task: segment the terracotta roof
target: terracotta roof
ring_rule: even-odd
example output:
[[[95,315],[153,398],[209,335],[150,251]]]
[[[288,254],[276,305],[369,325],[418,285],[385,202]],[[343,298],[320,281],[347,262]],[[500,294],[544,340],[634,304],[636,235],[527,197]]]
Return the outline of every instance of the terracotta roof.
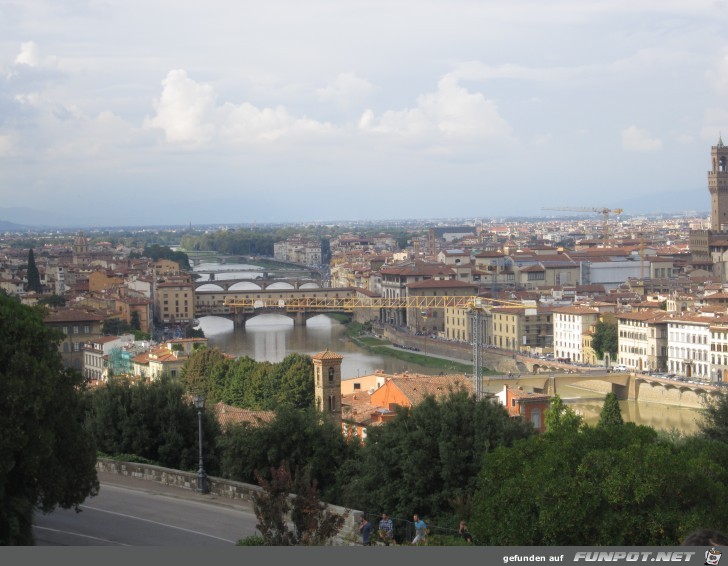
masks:
[[[310,357],[314,360],[343,360],[343,356],[332,352],[328,348],[324,351],[316,354]]]
[[[80,309],[60,309],[50,313],[44,318],[44,322],[50,323],[57,322],[68,322],[99,321],[103,321],[105,317],[101,314]]]
[[[218,421],[222,428],[237,424],[249,424],[253,426],[259,426],[273,421],[275,417],[275,411],[255,411],[232,406],[221,402],[214,405],[213,409]]]
[[[392,385],[397,387],[413,406],[419,404],[425,397],[430,396],[440,397],[448,394],[451,388],[454,390],[461,388],[465,388],[469,393],[473,393],[473,385],[471,380],[462,375],[433,376],[417,375],[395,376],[388,380]]]

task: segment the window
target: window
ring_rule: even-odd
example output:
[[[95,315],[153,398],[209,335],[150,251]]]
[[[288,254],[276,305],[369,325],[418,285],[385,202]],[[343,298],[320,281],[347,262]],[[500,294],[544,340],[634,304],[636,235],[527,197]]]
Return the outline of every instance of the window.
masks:
[[[330,367],[328,371],[328,379],[329,383],[333,383],[334,377],[334,368],[332,367]]]
[[[69,333],[69,328],[67,326],[63,326],[62,329],[62,331],[64,335],[68,335]]]

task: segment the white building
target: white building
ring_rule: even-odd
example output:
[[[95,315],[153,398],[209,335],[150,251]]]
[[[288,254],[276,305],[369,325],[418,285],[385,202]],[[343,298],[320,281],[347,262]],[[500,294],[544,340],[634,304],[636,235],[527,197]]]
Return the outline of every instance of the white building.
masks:
[[[668,371],[680,376],[710,380],[710,326],[715,318],[689,314],[681,317],[676,317],[668,321]]]
[[[584,358],[583,351],[582,338],[599,320],[599,312],[592,308],[579,305],[575,306],[553,309],[554,339],[553,345],[556,358],[567,359],[574,362],[582,362]]]

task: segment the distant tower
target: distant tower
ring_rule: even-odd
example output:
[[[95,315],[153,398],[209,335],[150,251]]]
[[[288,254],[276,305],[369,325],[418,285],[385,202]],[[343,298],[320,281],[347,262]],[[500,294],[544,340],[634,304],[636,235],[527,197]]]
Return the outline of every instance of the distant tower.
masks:
[[[341,423],[341,368],[343,356],[327,350],[312,356],[314,368],[314,385],[316,407],[331,420],[337,423]]]
[[[83,230],[80,230],[77,235],[74,241],[73,248],[74,254],[81,255],[88,254],[88,242],[84,234]]]
[[[719,137],[718,144],[711,148],[712,169],[708,173],[708,186],[711,197],[711,231],[718,231],[728,230],[728,148],[723,144],[721,135]]]
[[[91,263],[91,257],[89,253],[89,247],[88,242],[84,234],[83,230],[80,230],[75,239],[73,245],[73,256],[72,260],[73,264],[82,267],[88,267]]]

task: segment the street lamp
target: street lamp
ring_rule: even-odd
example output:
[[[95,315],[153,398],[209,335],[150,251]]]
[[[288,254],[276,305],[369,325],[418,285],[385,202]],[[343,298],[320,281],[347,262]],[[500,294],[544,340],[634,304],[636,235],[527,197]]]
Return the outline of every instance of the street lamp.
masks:
[[[205,397],[199,394],[194,400],[194,404],[197,409],[198,415],[199,450],[199,468],[197,474],[197,486],[196,491],[203,494],[209,493],[209,489],[207,481],[207,477],[204,469],[203,458],[203,440],[202,417],[202,410],[204,409]]]

